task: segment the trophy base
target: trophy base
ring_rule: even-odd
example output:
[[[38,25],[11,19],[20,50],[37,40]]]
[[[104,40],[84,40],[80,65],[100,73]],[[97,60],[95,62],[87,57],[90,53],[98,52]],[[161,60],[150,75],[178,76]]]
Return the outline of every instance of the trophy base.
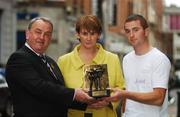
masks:
[[[91,97],[96,98],[109,97],[110,95],[110,90],[108,89],[104,90],[97,90],[89,91],[88,93]]]

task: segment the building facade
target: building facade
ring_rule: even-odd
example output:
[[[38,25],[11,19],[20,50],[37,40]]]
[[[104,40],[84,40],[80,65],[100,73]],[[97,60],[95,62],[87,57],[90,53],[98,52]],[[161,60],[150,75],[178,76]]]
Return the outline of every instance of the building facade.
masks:
[[[180,69],[180,7],[175,7],[177,6],[171,5],[173,6],[165,7],[164,11],[163,22],[163,28],[162,28],[165,36],[163,37],[166,38],[168,41],[169,39],[170,45],[172,47],[168,47],[172,49],[172,55],[171,53],[172,57],[171,55],[173,65],[175,65],[175,71],[176,69],[176,68]]]
[[[0,64],[5,65],[10,54],[14,51],[15,51],[16,46],[15,42],[16,44],[16,32],[15,34],[16,26],[16,11],[14,10],[15,2],[14,0],[0,0]]]
[[[1,25],[11,25],[9,26],[0,26],[8,29],[1,28],[1,33],[0,49],[1,47],[0,56],[1,54],[0,61],[6,63],[8,56],[14,51],[19,48],[24,44],[25,40],[25,32],[28,21],[31,19],[38,16],[46,16],[52,19],[55,27],[52,43],[48,49],[47,54],[51,56],[56,60],[60,56],[72,50],[74,45],[78,43],[75,36],[75,22],[78,17],[84,14],[92,14],[96,15],[101,19],[103,26],[103,33],[101,37],[100,42],[107,50],[114,52],[122,56],[131,50],[132,50],[131,46],[129,45],[125,36],[124,35],[123,24],[128,15],[135,13],[140,14],[147,18],[149,22],[151,30],[149,37],[150,42],[156,47],[160,48],[165,54],[169,53],[167,49],[166,44],[163,44],[168,40],[163,39],[162,28],[162,24],[163,4],[164,6],[163,0],[52,0],[18,0],[16,4],[10,0],[0,0],[5,2],[3,3],[10,5],[6,7],[0,4],[0,8],[5,10],[7,15],[1,13],[2,11],[0,9]],[[3,23],[7,21],[9,23]]]

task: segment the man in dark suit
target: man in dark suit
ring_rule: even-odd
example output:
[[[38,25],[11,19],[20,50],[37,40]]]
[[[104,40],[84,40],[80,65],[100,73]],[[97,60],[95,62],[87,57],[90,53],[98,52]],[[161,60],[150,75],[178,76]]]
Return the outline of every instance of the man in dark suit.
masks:
[[[29,23],[26,33],[26,42],[24,46],[20,49],[12,54],[9,59],[6,66],[6,79],[12,95],[15,117],[57,117],[55,116],[62,117],[67,117],[67,108],[75,101],[79,101],[84,103],[88,103],[93,99],[90,97],[80,89],[73,89],[65,87],[62,75],[55,61],[49,57],[45,55],[44,51],[45,52],[49,45],[51,40],[53,30],[53,26],[52,22],[48,19],[43,17],[39,17],[34,19]],[[40,58],[44,55],[43,60]]]

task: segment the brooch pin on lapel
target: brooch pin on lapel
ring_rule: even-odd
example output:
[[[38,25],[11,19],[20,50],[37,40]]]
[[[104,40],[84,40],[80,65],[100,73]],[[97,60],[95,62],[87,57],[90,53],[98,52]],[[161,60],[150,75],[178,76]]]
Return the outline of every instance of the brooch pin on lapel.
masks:
[[[52,64],[50,64],[51,68],[54,69],[54,65]]]

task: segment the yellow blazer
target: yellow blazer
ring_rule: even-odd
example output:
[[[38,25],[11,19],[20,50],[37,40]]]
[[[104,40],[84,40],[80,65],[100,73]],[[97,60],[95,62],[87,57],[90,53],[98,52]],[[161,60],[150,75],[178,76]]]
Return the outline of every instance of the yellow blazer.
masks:
[[[85,65],[82,61],[78,54],[78,52],[80,45],[77,45],[72,52],[71,52],[60,57],[59,57],[58,61],[58,65],[60,68],[62,72],[66,86],[70,88],[83,88],[84,84],[83,85],[84,78],[83,69]],[[109,82],[110,88],[114,88],[114,87],[122,89],[123,87],[124,89],[124,80],[119,59],[117,55],[107,51],[103,49],[101,45],[100,44],[96,44],[99,49],[97,54],[94,59],[93,58],[92,64],[107,64],[108,70]],[[116,117],[116,110],[115,112],[118,103],[112,103],[113,107],[113,109],[112,109],[109,107],[108,106],[100,109],[91,109],[87,108],[86,111],[83,111],[71,109],[68,110],[68,117],[84,117],[84,112],[91,112],[93,115],[93,117]]]

